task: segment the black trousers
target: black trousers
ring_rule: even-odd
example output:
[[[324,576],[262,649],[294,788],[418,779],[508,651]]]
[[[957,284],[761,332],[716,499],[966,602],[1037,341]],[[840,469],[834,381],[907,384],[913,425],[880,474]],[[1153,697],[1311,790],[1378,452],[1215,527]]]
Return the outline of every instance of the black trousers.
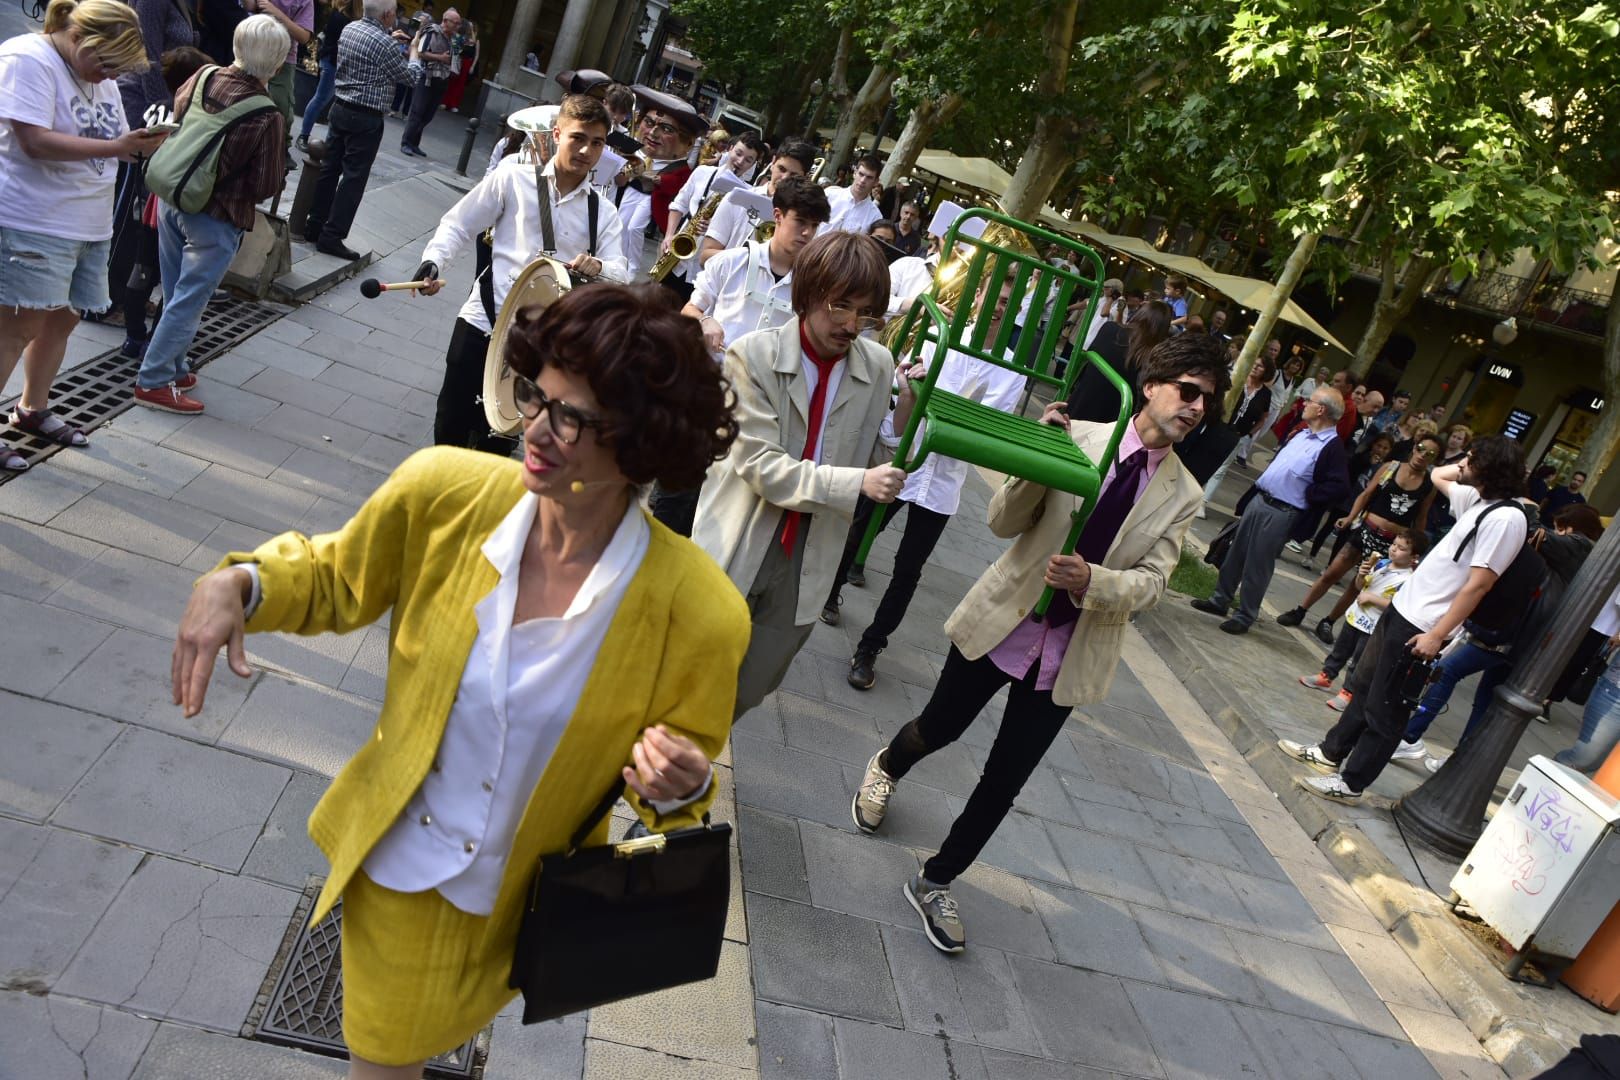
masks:
[[[444,381],[438,396],[434,425],[434,444],[471,448],[508,456],[515,445],[512,437],[494,434],[491,430],[481,402],[485,362],[490,336],[462,319],[457,318],[447,351]]]
[[[342,241],[348,235],[363,196],[384,129],[384,119],[381,113],[359,108],[338,99],[331,106],[325,156],[313,200],[307,215],[305,236],[312,240]]]
[[[678,277],[676,271],[672,271],[661,280],[660,284],[675,293],[683,304],[689,301],[694,288],[694,283]]]
[[[940,849],[923,867],[924,878],[937,885],[948,885],[972,864],[997,828],[1059,732],[1071,708],[1054,703],[1051,692],[1034,690],[1038,665],[1017,681],[997,667],[988,655],[970,662],[952,645],[933,696],[920,715],[898,732],[885,752],[884,768],[894,777],[903,777],[919,760],[957,740],[1001,687],[1011,684],[1008,700],[981,777]]]
[[[415,88],[412,95],[410,111],[400,145],[418,149],[422,132],[431,121],[436,113],[448,87],[448,79],[429,79]]]
[[[1411,716],[1400,695],[1400,684],[1411,660],[1406,643],[1421,631],[1391,606],[1384,611],[1345,688],[1354,696],[1339,720],[1323,739],[1320,747],[1326,756],[1340,765],[1340,774],[1351,790],[1362,791],[1377,778],[1402,740]]]
[[[690,537],[695,523],[695,515],[700,495],[700,488],[689,491],[670,491],[656,485],[650,497],[650,509],[655,519],[681,536]]]
[[[1333,645],[1323,662],[1322,673],[1334,679],[1347,664],[1354,664],[1362,655],[1370,635],[1357,629],[1347,621],[1342,621]]]
[[[864,631],[858,646],[859,651],[875,653],[887,647],[889,635],[898,628],[914,595],[929,557],[950,519],[950,515],[942,514],[902,500],[889,505],[879,530],[888,526],[902,508],[906,508],[906,524],[895,559],[890,583],[880,601],[872,622]],[[876,504],[860,495],[827,603],[836,604],[849,569],[854,563]]]

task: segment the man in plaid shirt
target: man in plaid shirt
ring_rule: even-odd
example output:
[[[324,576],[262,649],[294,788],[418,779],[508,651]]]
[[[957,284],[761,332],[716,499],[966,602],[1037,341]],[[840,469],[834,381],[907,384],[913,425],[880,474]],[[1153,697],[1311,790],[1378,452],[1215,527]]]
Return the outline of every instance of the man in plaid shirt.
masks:
[[[405,78],[406,61],[398,49],[403,33],[393,30],[396,15],[395,0],[363,0],[363,18],[346,25],[339,40],[335,88],[322,171],[306,221],[305,238],[321,252],[353,261],[360,256],[344,244],[361,200],[383,134],[384,118],[392,99],[394,83]]]
[[[425,79],[415,87],[409,116],[401,143],[401,152],[408,156],[427,157],[419,145],[421,134],[436,113],[447,89],[451,73],[450,64],[451,40],[459,30],[462,18],[453,7],[444,12],[441,24],[427,26],[417,38],[417,55],[425,69]]]

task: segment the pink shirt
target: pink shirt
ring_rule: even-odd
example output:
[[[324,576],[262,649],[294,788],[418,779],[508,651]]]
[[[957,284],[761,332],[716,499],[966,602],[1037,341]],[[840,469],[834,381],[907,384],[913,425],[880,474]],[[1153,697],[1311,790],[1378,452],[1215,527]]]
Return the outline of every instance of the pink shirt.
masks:
[[[1047,622],[1024,618],[989,654],[990,659],[1004,674],[1021,681],[1035,664],[1039,664],[1035,687],[1039,692],[1052,690],[1078,620],[1053,628]],[[1171,448],[1167,446],[1149,450],[1146,466],[1141,474],[1135,496],[1138,500]],[[1116,456],[1116,464],[1144,447],[1133,418],[1121,440]],[[1098,495],[1109,489],[1115,477],[1115,466],[1111,466]]]

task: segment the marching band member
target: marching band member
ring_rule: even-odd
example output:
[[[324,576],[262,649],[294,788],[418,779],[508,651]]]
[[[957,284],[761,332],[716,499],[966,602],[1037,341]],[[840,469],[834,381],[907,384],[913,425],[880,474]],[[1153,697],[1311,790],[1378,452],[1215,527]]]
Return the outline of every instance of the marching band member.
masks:
[[[445,266],[487,229],[492,233],[492,268],[480,276],[458,316],[446,356],[445,380],[439,395],[434,426],[435,444],[465,446],[505,454],[512,440],[491,433],[480,401],[488,342],[498,312],[515,277],[539,254],[549,254],[583,277],[628,282],[629,273],[623,250],[623,230],[618,218],[588,183],[612,125],[605,104],[591,96],[571,94],[563,99],[551,134],[557,150],[544,166],[507,163],[489,173],[449,211],[427,245],[416,278],[436,282]],[[540,211],[539,182],[545,181],[550,221]],[[442,287],[436,283],[420,290],[430,296]]]
[[[778,327],[794,316],[791,298],[793,268],[802,247],[813,239],[829,214],[824,191],[801,177],[789,177],[777,186],[772,200],[775,228],[768,242],[751,241],[722,253],[702,268],[683,313],[699,321],[706,344],[717,361],[721,361],[726,347],[751,332]],[[654,517],[681,535],[690,536],[700,491],[668,491],[658,488],[650,498]]]
[[[752,220],[738,202],[729,194],[717,210],[706,233],[698,257],[700,266],[722,251],[739,247],[752,238],[760,222]],[[773,198],[776,185],[786,178],[807,176],[815,161],[815,148],[804,139],[787,139],[775,153],[765,179],[751,190]]]
[[[790,177],[777,185],[772,200],[775,228],[768,242],[749,241],[710,260],[700,271],[692,296],[682,312],[700,320],[707,344],[718,361],[728,345],[748,333],[781,325],[792,317],[791,290],[793,265],[801,249],[827,220],[830,212],[824,191],[801,177]]]
[[[875,198],[882,166],[881,161],[874,155],[866,155],[856,161],[851,184],[848,188],[830,187],[827,192],[832,213],[828,228],[865,234],[872,223],[883,218],[883,214]]]
[[[766,148],[757,135],[750,131],[745,131],[733,141],[729,150],[715,165],[700,165],[693,171],[672,201],[659,251],[661,255],[667,253],[673,237],[679,232],[686,220],[697,213],[708,199],[716,177],[722,172],[727,172],[747,182],[752,179],[759,160]],[[661,283],[677,292],[684,299],[688,298],[698,274],[699,264],[695,253],[668,275]]]
[[[902,378],[898,405],[889,419],[895,361],[887,349],[860,334],[880,323],[889,292],[888,269],[876,242],[865,236],[836,232],[819,235],[799,252],[791,294],[795,318],[776,328],[745,335],[726,350],[726,374],[735,394],[739,434],[729,453],[710,467],[703,485],[692,539],[715,559],[743,594],[750,610],[752,635],[739,677],[735,716],[741,716],[776,688],[813,629],[841,553],[859,494],[886,504],[898,495],[906,474],[888,463],[894,431],[905,425],[914,403],[910,381]]]
[[[670,204],[693,171],[688,159],[696,137],[706,131],[707,124],[690,103],[671,95],[638,84],[632,89],[642,110],[632,134],[642,142],[642,155],[649,164],[643,174],[632,179],[621,173],[618,206],[626,237],[625,252],[632,276],[639,276],[657,257],[644,249],[643,237],[652,227],[661,235],[668,221]]]

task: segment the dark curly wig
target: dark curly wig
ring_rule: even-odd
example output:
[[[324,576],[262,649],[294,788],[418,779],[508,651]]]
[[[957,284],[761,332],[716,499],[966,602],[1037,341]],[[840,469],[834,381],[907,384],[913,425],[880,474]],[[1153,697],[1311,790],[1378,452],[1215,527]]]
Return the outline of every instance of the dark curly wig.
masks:
[[[673,491],[698,489],[709,464],[725,455],[739,430],[733,415],[734,394],[706,349],[698,322],[680,314],[674,292],[655,285],[628,286],[600,283],[575,288],[543,310],[527,309],[517,315],[506,341],[506,360],[514,370],[534,380],[547,364],[586,378],[603,411],[602,441],[612,449],[619,469],[636,485],[655,481]]]

